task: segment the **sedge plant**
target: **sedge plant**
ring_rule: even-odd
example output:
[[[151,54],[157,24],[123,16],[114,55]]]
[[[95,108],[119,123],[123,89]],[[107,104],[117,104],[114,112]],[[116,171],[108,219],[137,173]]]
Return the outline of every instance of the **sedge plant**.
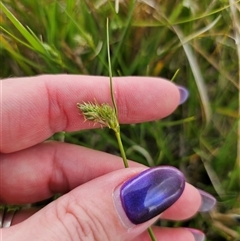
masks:
[[[154,1],[116,1],[117,8],[114,8],[114,1],[76,1],[72,0],[54,1],[30,1],[2,0],[0,4],[0,43],[0,57],[1,61],[0,74],[1,79],[10,77],[29,76],[41,74],[57,74],[62,73],[94,75],[108,75],[107,52],[107,45],[103,44],[105,20],[105,15],[112,19],[109,34],[111,39],[112,65],[113,75],[130,76],[160,76],[170,80],[176,69],[180,69],[177,83],[187,87],[191,94],[187,103],[177,109],[174,114],[160,121],[138,125],[121,125],[121,135],[128,157],[148,166],[169,165],[177,167],[184,171],[187,178],[192,185],[209,192],[220,200],[212,215],[197,215],[194,219],[187,221],[179,221],[175,226],[204,227],[208,240],[238,240],[240,236],[239,215],[239,171],[240,165],[239,136],[239,82],[239,26],[240,0],[212,1],[205,0],[201,1]],[[90,147],[94,144],[96,149],[112,151],[108,149],[117,146],[114,136],[108,135],[108,130],[95,130],[94,135],[86,135],[90,130],[72,133],[57,133],[51,138],[63,141],[65,136],[66,142]],[[173,226],[172,222],[164,220],[160,226]],[[95,143],[98,138],[108,141],[108,145],[105,141]],[[118,15],[114,9],[120,9]]]
[[[102,126],[107,127],[113,130],[115,134],[125,169],[126,168],[130,167],[129,166],[126,155],[123,145],[122,141],[121,136],[120,126],[118,118],[118,112],[116,103],[113,90],[113,85],[111,65],[110,49],[109,32],[109,22],[107,17],[107,46],[108,62],[110,82],[110,90],[112,103],[113,107],[106,103],[99,104],[97,101],[93,102],[89,102],[77,103],[77,106],[82,113],[83,113],[85,120],[92,121],[101,125]],[[155,236],[151,227],[149,227],[148,232],[150,236],[152,241],[157,241]]]

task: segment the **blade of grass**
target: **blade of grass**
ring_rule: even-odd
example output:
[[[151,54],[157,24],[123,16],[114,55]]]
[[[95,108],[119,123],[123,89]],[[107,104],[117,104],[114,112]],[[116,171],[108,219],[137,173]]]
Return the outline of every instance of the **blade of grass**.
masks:
[[[29,69],[29,64],[31,67],[31,61],[28,61],[28,64],[24,63],[27,62],[27,59],[25,59],[21,56],[23,55],[18,54],[6,40],[1,36],[0,37],[1,47],[2,47],[10,53],[13,57],[13,58],[18,64],[23,71],[30,75],[33,74],[30,68]]]
[[[200,19],[205,19],[209,17],[218,13],[222,14],[220,13],[223,11],[229,9],[230,5],[228,3],[227,5],[216,9],[211,11],[207,13],[202,14],[199,16],[194,15],[194,17],[188,17],[185,19],[175,21],[175,19],[169,20],[170,25],[178,25],[187,23],[202,20]],[[133,19],[132,24],[132,26],[139,27],[158,27],[165,26],[166,24],[157,20],[153,21],[154,20],[143,20],[145,21],[137,20],[137,21]],[[240,2],[240,0],[235,1],[235,5],[236,4]],[[174,13],[174,16],[178,15]],[[178,8],[177,10],[179,10]]]
[[[61,4],[57,2],[59,6],[62,10],[63,11],[65,12],[68,17],[77,28],[79,32],[80,32],[82,36],[90,47],[95,51],[95,46],[93,41],[91,37],[76,21],[67,10],[62,7],[64,6],[59,5]]]
[[[181,43],[187,57],[189,63],[197,85],[202,104],[205,116],[206,121],[206,125],[210,123],[211,115],[211,109],[209,103],[209,98],[207,94],[207,89],[204,82],[204,78],[203,77],[198,63],[197,60],[192,51],[192,49],[190,45],[186,43],[184,43],[184,39],[183,35],[181,31],[177,26],[173,26],[173,28],[179,39]]]
[[[0,29],[7,34],[12,38],[14,39],[26,47],[32,50],[34,50],[34,48],[30,45],[24,42],[12,34],[4,28],[1,26],[0,25]]]
[[[151,167],[155,166],[155,164],[153,160],[153,159],[148,151],[139,145],[135,145],[131,146],[128,150],[127,148],[126,154],[131,153],[134,151],[140,153],[146,160],[149,166]]]
[[[4,39],[3,36],[0,36],[0,40],[2,47],[8,51],[14,58],[19,65],[24,69],[22,70],[28,71],[26,72],[30,74],[33,72],[29,69],[29,65],[30,66],[34,67],[42,71],[41,67],[33,62],[29,60],[28,59],[23,57],[20,53],[16,52],[9,43],[9,42]],[[23,64],[25,63],[29,64],[27,65]]]
[[[119,11],[119,0],[115,0],[115,10],[117,14]]]
[[[237,50],[238,64],[238,83],[240,89],[240,29],[239,14],[236,4],[238,3],[233,0],[229,0],[231,16],[232,18],[233,30],[234,28],[235,41]],[[239,170],[240,168],[240,119],[239,117],[238,124],[238,130],[237,149],[237,154],[236,165]],[[238,101],[239,99],[238,108],[238,114],[240,118],[240,90],[238,93]],[[239,176],[239,182],[240,180],[240,174]]]
[[[112,65],[115,66],[116,62],[117,61],[119,56],[120,56],[119,53],[120,52],[126,36],[127,32],[130,27],[132,19],[134,9],[135,1],[133,0],[131,0],[129,4],[130,4],[130,8],[127,20],[126,21],[126,26],[125,26],[121,36],[120,39],[119,43],[114,54],[112,61]]]
[[[184,37],[183,42],[182,40],[181,45],[185,44],[191,41],[192,40],[197,38],[204,33],[208,31],[212,28],[213,28],[213,26],[217,24],[217,23],[221,17],[220,14],[217,18],[208,25],[201,29],[191,34],[186,37]]]
[[[209,178],[210,178],[211,182],[214,187],[215,190],[219,196],[219,197],[224,198],[222,197],[226,196],[226,193],[219,178],[217,174],[213,169],[210,164],[210,156],[203,152],[203,151],[195,149],[195,153],[197,153],[201,158],[203,162],[203,164],[207,173]]]
[[[42,44],[30,33],[29,32],[17,19],[7,8],[1,1],[0,3],[0,7],[1,9],[7,17],[14,25],[22,35],[30,44],[35,50],[44,55],[46,55],[46,51]]]

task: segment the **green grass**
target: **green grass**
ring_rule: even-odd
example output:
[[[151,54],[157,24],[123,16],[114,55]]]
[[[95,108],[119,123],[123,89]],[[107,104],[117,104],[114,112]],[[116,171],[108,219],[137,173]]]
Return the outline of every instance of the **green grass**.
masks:
[[[0,49],[1,68],[0,77],[5,78],[12,76],[29,76],[46,73],[68,73],[75,74],[108,75],[107,43],[106,38],[106,17],[110,20],[109,33],[113,76],[127,76],[132,75],[147,76],[159,76],[171,79],[178,69],[174,82],[187,87],[190,92],[190,99],[175,111],[173,115],[160,121],[135,125],[125,125],[121,127],[123,142],[129,158],[148,165],[173,165],[183,170],[190,183],[213,194],[220,201],[217,209],[212,213],[203,215],[199,214],[193,219],[185,222],[162,222],[162,225],[203,228],[207,235],[209,241],[236,240],[240,238],[239,223],[228,228],[234,233],[223,230],[218,224],[227,225],[227,219],[217,220],[216,214],[221,213],[225,214],[232,213],[240,215],[239,204],[240,147],[239,134],[239,97],[240,49],[239,42],[233,39],[240,40],[239,0],[230,6],[231,1],[183,1],[145,1],[155,3],[154,7],[132,0],[121,2],[117,15],[114,1],[53,1],[5,0],[0,3],[1,9],[0,18],[1,22]],[[118,148],[112,131],[106,129],[66,133],[65,141],[86,146],[108,152],[118,154]]]

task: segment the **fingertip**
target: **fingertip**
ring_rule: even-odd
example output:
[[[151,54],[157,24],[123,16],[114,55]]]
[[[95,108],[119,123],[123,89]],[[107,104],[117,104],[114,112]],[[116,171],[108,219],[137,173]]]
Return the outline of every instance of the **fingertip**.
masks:
[[[177,86],[168,80],[162,78],[150,77],[117,77],[115,79],[117,83],[117,87],[116,96],[119,112],[119,118],[122,123],[135,123],[149,121],[158,120],[167,116],[171,114],[178,106],[180,102],[180,92]]]
[[[193,216],[197,213],[201,205],[201,196],[199,192],[195,187],[188,183],[186,183],[185,188],[182,195],[171,207],[161,214],[161,218],[163,219],[176,220],[183,220],[188,219]]]

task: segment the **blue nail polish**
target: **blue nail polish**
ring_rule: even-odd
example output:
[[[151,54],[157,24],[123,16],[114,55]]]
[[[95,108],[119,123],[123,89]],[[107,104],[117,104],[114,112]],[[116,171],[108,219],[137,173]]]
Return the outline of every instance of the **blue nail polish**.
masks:
[[[202,232],[198,230],[190,228],[186,228],[187,230],[191,232],[194,237],[195,241],[204,241],[205,239],[205,234]]]
[[[160,214],[174,203],[181,195],[184,189],[185,185],[185,179],[182,173],[175,168],[166,166],[164,167],[150,168],[129,180],[125,182],[122,186],[120,190],[120,197],[123,208],[127,216],[131,222],[135,224],[139,224],[147,221]]]
[[[179,90],[180,94],[180,100],[179,105],[183,104],[188,98],[189,94],[188,90],[185,88],[181,86],[177,86]]]
[[[200,205],[199,212],[205,212],[209,211],[214,207],[216,203],[216,199],[213,196],[206,192],[202,190],[198,189],[199,192],[201,196],[202,200],[201,207]]]

